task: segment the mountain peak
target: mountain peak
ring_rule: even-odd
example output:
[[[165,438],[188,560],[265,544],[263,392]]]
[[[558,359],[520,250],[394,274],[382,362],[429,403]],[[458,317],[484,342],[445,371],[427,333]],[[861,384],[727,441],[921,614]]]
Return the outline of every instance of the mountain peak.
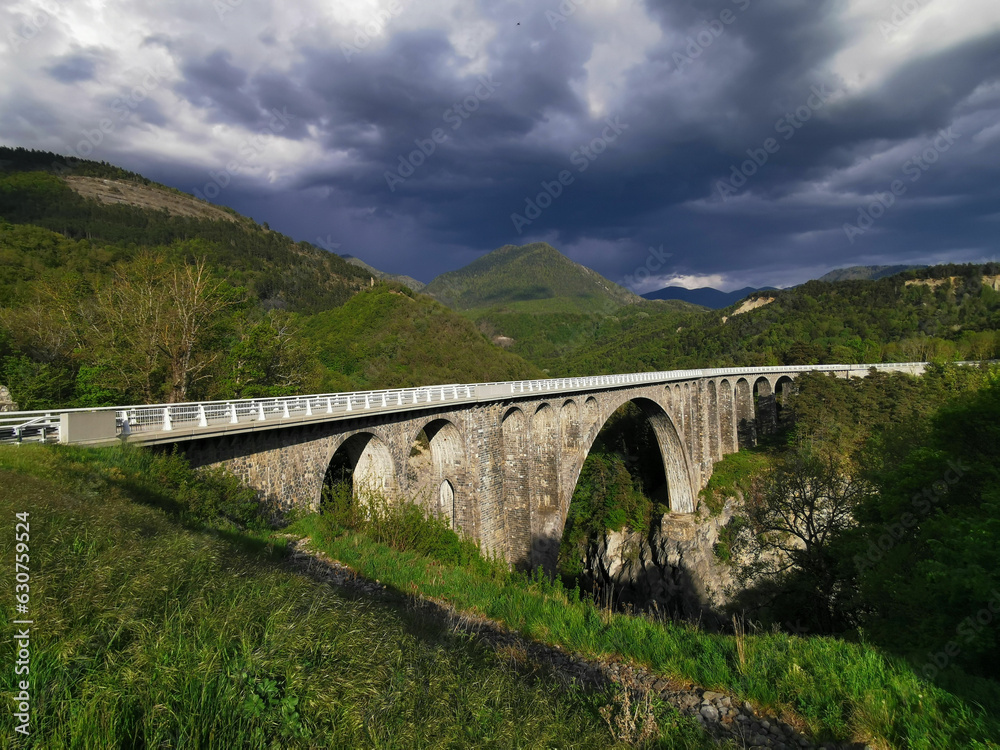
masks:
[[[588,312],[617,309],[623,305],[636,303],[641,299],[628,290],[606,279],[596,272],[573,261],[547,243],[539,242],[521,246],[505,245],[483,256],[463,268],[443,274],[432,281],[424,291],[456,309],[495,307],[535,301],[558,299],[569,308],[579,308]]]

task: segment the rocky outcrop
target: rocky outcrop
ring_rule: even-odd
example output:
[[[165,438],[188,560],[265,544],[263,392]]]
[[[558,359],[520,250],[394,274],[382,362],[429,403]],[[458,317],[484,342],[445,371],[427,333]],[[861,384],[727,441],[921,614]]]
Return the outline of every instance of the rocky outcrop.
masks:
[[[0,412],[10,412],[17,411],[18,407],[17,403],[13,402],[11,394],[6,386],[0,385]]]
[[[715,550],[720,531],[732,518],[734,501],[728,501],[718,516],[691,514],[665,514],[647,534],[627,531],[609,531],[590,543],[586,552],[584,580],[617,606],[630,606],[635,609],[659,612],[671,617],[721,624],[721,611],[727,600],[726,592],[733,583],[729,566],[716,559]]]

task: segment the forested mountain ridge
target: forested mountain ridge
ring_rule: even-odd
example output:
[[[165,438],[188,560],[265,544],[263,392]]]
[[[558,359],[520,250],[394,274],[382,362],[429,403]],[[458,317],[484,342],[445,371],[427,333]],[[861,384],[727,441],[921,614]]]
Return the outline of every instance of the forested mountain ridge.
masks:
[[[583,268],[542,242],[521,247],[504,246],[458,271],[440,275],[425,290],[472,319],[486,335],[554,376],[718,366],[879,362],[883,361],[980,359],[997,356],[1000,324],[1000,294],[996,279],[1000,264],[973,265],[853,267],[789,289],[748,290],[749,296],[717,312],[679,301],[653,301],[639,298]]]
[[[493,251],[460,269],[439,275],[424,290],[454,309],[463,310],[499,307],[545,300],[554,301],[566,311],[611,312],[621,306],[639,302],[640,298],[630,291],[606,279],[591,269],[576,263],[546,243],[535,243],[523,246],[506,245]]]
[[[875,280],[907,271],[912,270],[925,269],[926,265],[882,265],[852,266],[835,269],[818,278],[817,281],[829,282],[849,280]]]
[[[754,293],[740,304],[718,311],[658,314],[641,305],[605,319],[595,332],[592,342],[567,356],[552,373],[560,375],[719,366],[748,366],[782,364],[862,363],[887,361],[989,359],[1000,353],[1000,297],[995,279],[1000,270],[1000,264],[945,265],[919,269],[879,279],[829,282],[812,281],[790,289]],[[751,310],[735,315],[748,301],[774,300]]]
[[[339,256],[352,265],[359,267],[369,272],[375,278],[391,283],[401,284],[408,287],[415,292],[421,292],[427,285],[410,276],[385,272],[375,268],[359,258],[348,254],[344,254]]]
[[[304,242],[297,242],[227,208],[214,206],[111,165],[65,158],[50,153],[0,148],[0,378],[22,409],[241,397],[477,380],[485,366],[518,378],[542,374],[526,362],[490,343],[470,322],[429,299],[413,300],[406,288],[374,282],[370,271]],[[331,314],[362,293],[349,318],[358,341],[332,335],[322,322],[306,325],[313,316]],[[364,365],[346,372],[332,370],[333,363],[342,363],[375,340],[384,344]],[[451,354],[431,363],[420,354],[443,348]],[[403,330],[389,345],[383,332]]]
[[[308,243],[298,243],[229,209],[211,205],[111,165],[79,160],[64,160],[60,155],[0,147],[0,162],[5,165],[0,177],[0,217],[11,224],[36,226],[60,234],[67,240],[88,243],[73,247],[73,256],[81,252],[94,259],[85,268],[94,272],[107,263],[129,256],[139,247],[160,247],[175,257],[205,257],[212,267],[224,272],[232,283],[244,286],[264,307],[307,313],[341,304],[370,281],[370,273]],[[5,256],[5,266],[12,263],[19,271],[6,270],[7,278],[26,281],[37,277],[40,259],[37,242],[50,246],[41,263],[52,269],[67,266],[66,247],[35,234],[26,247],[29,252]],[[160,210],[127,202],[109,203],[90,190],[83,195],[72,185],[101,179],[105,196],[119,190],[123,199],[140,190],[148,201],[163,206]],[[168,210],[171,205],[164,197],[187,209],[184,213]],[[18,290],[0,287],[0,295],[16,294]],[[9,238],[4,247],[10,249],[14,244]]]

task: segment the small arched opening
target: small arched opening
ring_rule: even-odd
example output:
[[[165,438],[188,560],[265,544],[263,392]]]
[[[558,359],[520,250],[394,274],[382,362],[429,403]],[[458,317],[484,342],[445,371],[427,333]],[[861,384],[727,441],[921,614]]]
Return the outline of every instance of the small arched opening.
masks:
[[[444,480],[441,484],[439,494],[439,512],[441,516],[448,519],[454,527],[455,511],[455,495],[454,488],[450,481]]]

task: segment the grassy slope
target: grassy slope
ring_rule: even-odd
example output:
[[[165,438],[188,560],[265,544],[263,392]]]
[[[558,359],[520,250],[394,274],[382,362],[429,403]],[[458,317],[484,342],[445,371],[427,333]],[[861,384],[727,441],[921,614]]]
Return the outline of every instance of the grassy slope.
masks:
[[[303,333],[326,367],[341,376],[327,382],[330,387],[354,389],[531,378],[541,376],[541,372],[520,358],[493,345],[465,318],[423,295],[415,295],[403,286],[380,284],[357,295],[340,308],[319,313],[304,321]]]
[[[866,645],[851,644],[837,639],[769,634],[747,635],[741,649],[734,637],[705,633],[693,625],[662,622],[604,611],[551,583],[474,568],[449,565],[409,552],[398,551],[354,533],[344,533],[321,515],[300,520],[294,530],[309,534],[315,544],[368,577],[378,579],[398,589],[448,601],[463,611],[495,619],[528,637],[596,657],[619,655],[663,673],[738,696],[777,713],[791,709],[820,737],[842,739],[853,736],[886,747],[921,748],[1000,747],[1000,723],[987,712],[919,679],[907,664]],[[982,702],[987,707],[996,696],[995,687],[983,681]]]
[[[399,604],[356,599],[286,571],[280,563],[280,543],[273,548],[238,535],[182,527],[169,512],[134,501],[158,497],[163,504],[184,503],[179,493],[165,495],[157,478],[163,461],[143,459],[141,473],[122,452],[24,447],[0,447],[0,509],[8,520],[19,510],[31,513],[31,655],[32,735],[21,747],[54,748],[127,747],[385,747],[617,747],[596,712],[599,702],[559,688],[548,677],[519,675],[509,661],[480,648]],[[703,743],[689,728],[677,734],[666,746],[700,747]],[[0,713],[0,736],[14,737],[12,712]],[[12,668],[0,675],[0,691],[14,695]],[[13,560],[13,533],[0,540],[3,560]],[[0,609],[4,633],[12,633],[11,606]],[[184,480],[189,488],[200,482],[192,474]]]

